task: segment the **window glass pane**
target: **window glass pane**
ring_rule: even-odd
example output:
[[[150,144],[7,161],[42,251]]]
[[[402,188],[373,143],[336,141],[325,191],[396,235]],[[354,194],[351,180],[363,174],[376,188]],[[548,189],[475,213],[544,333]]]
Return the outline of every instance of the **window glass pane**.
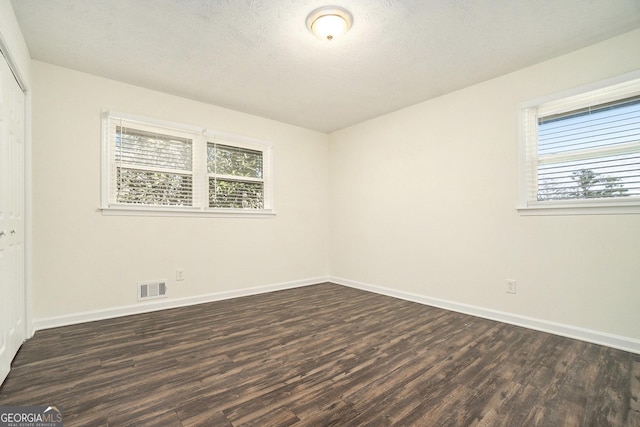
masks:
[[[209,181],[209,207],[216,208],[256,209],[264,209],[264,184],[261,182],[248,182],[210,178]]]
[[[191,175],[186,175],[120,168],[117,168],[116,186],[116,202],[121,203],[152,205],[177,206],[192,206],[192,194],[193,180]]]
[[[246,177],[263,178],[263,155],[261,151],[247,149],[218,144],[209,143],[207,146],[207,172],[221,175],[240,176]]]
[[[540,165],[538,169],[538,200],[552,200],[583,199],[613,197],[640,196],[640,153],[607,156],[596,159],[592,159],[562,162]]]
[[[192,170],[192,143],[190,139],[182,138],[117,126],[116,130],[115,149],[115,161],[120,163],[169,169]]]
[[[640,98],[634,97],[539,119],[538,126],[538,184],[537,201],[551,200],[587,199],[640,196]]]
[[[640,141],[640,98],[635,98],[610,103],[564,114],[539,119],[538,130],[538,155],[544,155],[611,146]]]

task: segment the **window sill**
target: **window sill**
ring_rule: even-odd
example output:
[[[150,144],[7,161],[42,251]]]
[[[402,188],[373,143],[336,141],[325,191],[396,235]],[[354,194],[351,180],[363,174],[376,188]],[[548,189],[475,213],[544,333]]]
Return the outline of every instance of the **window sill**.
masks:
[[[521,206],[517,208],[518,213],[523,216],[584,215],[609,215],[632,214],[640,214],[640,201],[628,202],[618,202],[596,201],[587,202],[575,200],[561,203],[553,202],[541,202],[525,206]]]
[[[208,210],[181,208],[172,209],[168,208],[163,209],[140,207],[108,207],[97,209],[105,216],[129,216],[174,217],[197,217],[240,218],[270,218],[276,216],[276,212],[272,210],[240,209],[230,209]]]

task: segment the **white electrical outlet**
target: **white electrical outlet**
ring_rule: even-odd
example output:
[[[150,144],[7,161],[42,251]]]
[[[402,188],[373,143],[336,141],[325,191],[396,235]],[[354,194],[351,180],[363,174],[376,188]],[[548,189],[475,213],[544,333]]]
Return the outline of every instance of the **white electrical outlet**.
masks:
[[[184,271],[182,268],[178,268],[177,270],[176,268],[176,280],[179,281],[183,281],[184,279]]]
[[[506,293],[516,294],[516,280],[507,280],[506,283]]]

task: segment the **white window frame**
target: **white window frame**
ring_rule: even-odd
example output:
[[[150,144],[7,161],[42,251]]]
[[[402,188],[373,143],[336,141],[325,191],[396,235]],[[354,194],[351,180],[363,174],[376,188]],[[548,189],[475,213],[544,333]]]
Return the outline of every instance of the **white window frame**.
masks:
[[[273,144],[269,141],[172,122],[165,121],[137,115],[112,111],[102,111],[101,198],[100,210],[103,215],[166,216],[227,217],[261,218],[275,216],[273,199]],[[153,130],[171,135],[190,138],[193,142],[192,152],[193,158],[193,206],[140,205],[136,204],[119,203],[114,200],[115,192],[112,187],[115,182],[115,156],[113,150],[114,145],[110,139],[110,124],[112,120],[122,120],[139,124],[141,130]],[[264,200],[262,209],[249,208],[245,209],[219,208],[209,208],[209,175],[207,171],[207,142],[220,141],[221,144],[262,152],[263,168]]]
[[[537,181],[538,165],[540,161],[537,156],[537,134],[538,112],[543,110],[545,115],[561,113],[576,110],[590,104],[600,104],[617,99],[640,95],[640,71],[638,71],[577,88],[564,92],[526,102],[521,105],[519,119],[520,134],[519,139],[519,204],[517,210],[522,215],[578,215],[609,214],[640,214],[640,197],[619,197],[592,199],[554,200],[537,201]],[[556,161],[564,157],[568,159],[575,155],[557,155]],[[600,152],[604,155],[608,149],[601,149]],[[620,148],[613,148],[613,152]]]

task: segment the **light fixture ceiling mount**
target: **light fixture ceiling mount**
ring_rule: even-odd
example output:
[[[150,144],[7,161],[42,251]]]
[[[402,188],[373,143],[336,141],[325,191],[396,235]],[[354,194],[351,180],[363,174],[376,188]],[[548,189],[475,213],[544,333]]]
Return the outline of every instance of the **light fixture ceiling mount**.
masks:
[[[353,23],[353,17],[349,11],[339,6],[325,6],[315,10],[308,15],[306,23],[310,31],[318,37],[329,41],[347,32]]]

